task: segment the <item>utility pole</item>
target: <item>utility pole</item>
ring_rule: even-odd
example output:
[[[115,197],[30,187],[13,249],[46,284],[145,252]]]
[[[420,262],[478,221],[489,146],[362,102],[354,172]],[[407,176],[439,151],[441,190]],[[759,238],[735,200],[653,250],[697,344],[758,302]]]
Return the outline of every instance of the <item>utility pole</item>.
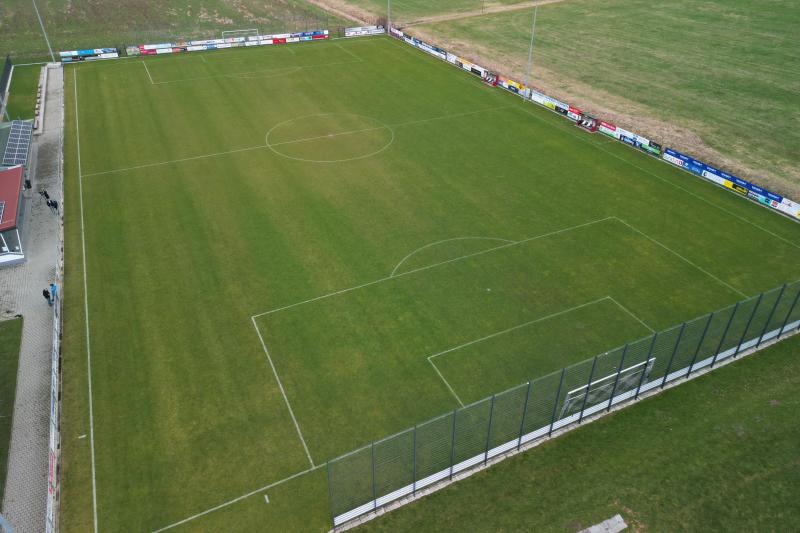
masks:
[[[390,32],[392,27],[391,22],[391,14],[392,16],[391,9],[391,0],[387,0],[387,5],[388,3],[387,10],[387,27],[388,25],[387,31]]]
[[[532,70],[533,62],[533,52],[535,44],[535,35],[536,25],[538,10],[538,5],[534,8],[531,34],[531,38],[529,52],[527,73],[525,78],[524,85],[528,85]]]

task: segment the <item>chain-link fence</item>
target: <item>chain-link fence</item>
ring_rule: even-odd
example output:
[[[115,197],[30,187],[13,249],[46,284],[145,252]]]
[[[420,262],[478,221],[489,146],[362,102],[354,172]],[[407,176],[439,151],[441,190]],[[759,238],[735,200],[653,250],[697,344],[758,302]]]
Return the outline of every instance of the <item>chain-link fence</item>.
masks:
[[[578,424],[587,417],[637,398],[644,393],[664,386],[671,381],[688,377],[693,373],[785,335],[800,331],[800,284],[799,280],[739,302],[734,305],[673,327],[482,400],[347,454],[328,463],[328,478],[334,527],[429,486],[497,456],[514,450],[572,424]]]

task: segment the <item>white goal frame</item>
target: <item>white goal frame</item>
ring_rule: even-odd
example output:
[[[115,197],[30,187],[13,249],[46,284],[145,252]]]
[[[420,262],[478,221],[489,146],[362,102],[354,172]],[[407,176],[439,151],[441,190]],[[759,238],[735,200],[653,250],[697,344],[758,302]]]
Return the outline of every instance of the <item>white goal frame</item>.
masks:
[[[584,405],[584,399],[608,393],[609,398],[618,392],[625,392],[632,389],[624,385],[633,382],[635,389],[639,382],[644,383],[653,369],[656,358],[652,356],[644,367],[645,361],[632,365],[618,372],[612,373],[591,383],[572,390],[567,393],[558,418],[559,420],[571,414],[570,409],[576,405],[580,408]],[[585,402],[587,407],[603,402]],[[644,372],[644,380],[640,375]]]
[[[221,37],[224,39],[231,37],[238,37],[242,36],[247,37],[260,35],[258,28],[253,28],[251,29],[225,30],[222,33]]]

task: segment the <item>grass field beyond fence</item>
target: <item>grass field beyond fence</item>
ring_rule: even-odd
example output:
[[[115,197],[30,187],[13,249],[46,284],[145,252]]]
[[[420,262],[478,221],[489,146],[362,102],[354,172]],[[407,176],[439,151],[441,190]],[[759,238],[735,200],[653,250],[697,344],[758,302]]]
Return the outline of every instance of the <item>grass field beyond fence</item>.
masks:
[[[331,524],[324,465],[333,457],[476,399],[800,277],[800,225],[610,140],[582,132],[558,117],[387,37],[66,66],[66,254],[62,530],[86,531],[96,518],[99,530],[327,530]]]
[[[12,320],[0,321],[0,503],[3,499],[7,470],[16,388],[16,382],[22,331],[22,317]]]

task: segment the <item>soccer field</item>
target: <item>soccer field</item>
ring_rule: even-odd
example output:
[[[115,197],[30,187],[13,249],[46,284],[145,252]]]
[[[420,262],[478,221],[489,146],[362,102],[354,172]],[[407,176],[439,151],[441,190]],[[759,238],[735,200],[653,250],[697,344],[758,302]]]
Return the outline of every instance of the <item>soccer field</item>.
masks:
[[[470,402],[800,277],[800,225],[599,135],[582,132],[559,117],[389,38],[372,38],[66,66],[66,319],[64,388],[62,528],[85,531],[95,521],[101,531],[208,530],[327,530],[331,527],[324,464],[340,454]]]

